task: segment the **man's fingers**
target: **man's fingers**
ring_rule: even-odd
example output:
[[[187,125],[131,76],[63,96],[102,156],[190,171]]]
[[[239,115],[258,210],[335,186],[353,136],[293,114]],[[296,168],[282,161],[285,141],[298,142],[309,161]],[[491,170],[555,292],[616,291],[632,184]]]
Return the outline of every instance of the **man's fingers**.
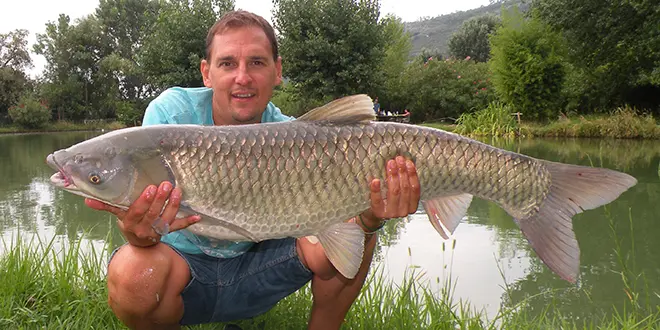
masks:
[[[170,222],[169,231],[172,232],[186,228],[191,225],[200,221],[201,217],[198,215],[193,215],[184,218],[176,219],[171,223]]]
[[[149,209],[155,197],[157,191],[157,187],[153,185],[149,185],[143,192],[140,196],[131,206],[126,214],[123,218],[119,217],[124,223],[124,224],[130,227],[140,222],[143,218],[145,214]]]
[[[410,213],[408,212],[411,194],[410,185],[408,174],[406,166],[406,159],[400,156],[399,155],[396,159],[400,189],[399,201],[396,212],[395,217],[404,217]]]
[[[390,160],[387,164],[387,177],[388,175],[387,184],[388,190],[386,200],[385,207],[384,211],[385,215],[383,218],[390,218],[394,217],[399,203],[400,189],[398,169],[395,160]]]
[[[126,211],[125,211],[121,209],[104,203],[100,201],[88,198],[85,199],[85,204],[89,207],[93,209],[103,211],[107,211],[113,214],[118,217],[121,217],[125,215]]]
[[[172,189],[172,184],[169,182],[162,182],[158,188],[158,189],[152,203],[142,218],[151,226],[156,219],[161,216],[163,209]]]
[[[167,224],[171,224],[174,221],[179,209],[181,198],[181,190],[178,188],[174,188],[171,193],[168,200],[167,204],[161,215],[161,219]]]
[[[416,171],[416,167],[412,160],[406,160],[406,168],[408,176],[410,187],[410,194],[411,198],[409,199],[408,210],[408,214],[416,212],[418,207],[421,194],[421,190],[418,176]]]
[[[381,194],[381,183],[379,179],[372,179],[370,186],[370,193],[371,207],[373,211],[379,214],[384,210],[384,201]]]

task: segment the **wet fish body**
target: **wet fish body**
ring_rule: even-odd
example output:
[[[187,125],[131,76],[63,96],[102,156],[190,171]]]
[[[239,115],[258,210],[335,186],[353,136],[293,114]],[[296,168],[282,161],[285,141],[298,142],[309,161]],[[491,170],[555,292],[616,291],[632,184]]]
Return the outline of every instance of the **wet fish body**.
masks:
[[[286,237],[317,236],[330,260],[345,277],[353,277],[359,267],[363,251],[363,233],[359,226],[344,221],[370,208],[369,182],[375,178],[385,179],[385,162],[400,154],[415,161],[420,182],[422,203],[435,229],[446,239],[455,230],[474,196],[495,202],[512,216],[540,258],[561,277],[575,282],[579,268],[579,249],[572,228],[572,215],[610,202],[637,182],[633,177],[616,171],[550,162],[499,149],[462,136],[431,128],[390,122],[374,122],[371,98],[362,95],[340,99],[290,122],[234,126],[164,125],[130,128],[111,132],[49,155],[48,161],[58,172],[51,178],[54,184],[75,193],[125,208],[137,198],[146,186],[168,180],[183,190],[181,215],[200,214],[203,220],[186,229],[195,234],[217,239],[241,241],[257,241]]]

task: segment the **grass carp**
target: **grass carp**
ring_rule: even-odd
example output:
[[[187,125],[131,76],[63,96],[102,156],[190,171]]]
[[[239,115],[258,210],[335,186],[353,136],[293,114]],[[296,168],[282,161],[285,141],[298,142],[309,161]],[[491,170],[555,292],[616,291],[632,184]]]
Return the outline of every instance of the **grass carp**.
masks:
[[[357,224],[344,221],[370,208],[369,183],[374,178],[382,179],[382,189],[386,191],[386,161],[398,155],[412,159],[416,165],[421,188],[421,202],[433,226],[444,239],[451,235],[467,211],[473,196],[495,202],[510,214],[542,261],[563,279],[575,282],[579,272],[579,248],[572,227],[572,215],[609,203],[637,182],[635,178],[613,170],[564,164],[542,160],[507,151],[455,134],[436,129],[406,124],[374,121],[373,102],[367,95],[355,95],[339,99],[310,111],[294,121],[234,126],[162,125],[128,128],[107,133],[49,155],[46,160],[57,172],[50,178],[53,184],[70,192],[126,209],[148,185],[168,181],[183,190],[180,215],[199,214],[203,220],[185,229],[195,234],[221,240],[256,241],[288,237],[317,236],[332,264],[345,276],[351,279],[357,273],[364,249],[364,234]]]

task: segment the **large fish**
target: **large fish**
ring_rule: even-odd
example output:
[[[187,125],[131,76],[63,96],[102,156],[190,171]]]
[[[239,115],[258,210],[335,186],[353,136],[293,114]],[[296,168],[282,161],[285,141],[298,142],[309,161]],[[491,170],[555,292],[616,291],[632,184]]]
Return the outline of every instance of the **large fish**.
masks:
[[[200,214],[203,220],[185,229],[195,234],[217,239],[241,241],[258,241],[286,237],[317,236],[332,264],[347,278],[355,277],[362,259],[364,236],[359,226],[344,221],[370,208],[369,183],[373,178],[386,179],[385,162],[400,154],[415,161],[421,186],[421,202],[432,224],[442,237],[447,238],[456,228],[474,196],[497,203],[512,216],[539,257],[563,279],[575,282],[579,271],[579,249],[572,227],[572,215],[609,203],[636,183],[636,179],[626,174],[606,169],[571,165],[546,161],[503,150],[443,130],[398,123],[374,122],[373,102],[366,94],[341,98],[307,113],[294,121],[234,126],[164,125],[129,128],[110,132],[49,155],[47,161],[57,172],[50,178],[53,184],[76,194],[126,208],[139,196],[146,186],[167,180],[184,191],[179,215]]]

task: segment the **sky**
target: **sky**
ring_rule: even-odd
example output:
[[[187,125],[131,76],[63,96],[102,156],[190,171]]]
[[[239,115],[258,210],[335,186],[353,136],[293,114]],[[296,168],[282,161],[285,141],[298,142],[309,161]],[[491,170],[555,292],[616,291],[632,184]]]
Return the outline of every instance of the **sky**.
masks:
[[[20,0],[18,1],[4,1],[0,15],[0,33],[6,33],[18,29],[27,29],[30,33],[28,40],[31,49],[36,40],[36,33],[44,33],[45,25],[48,21],[55,21],[60,13],[68,14],[72,19],[80,18],[93,13],[98,4],[98,0]],[[381,0],[381,16],[391,13],[396,15],[406,22],[415,21],[422,17],[432,17],[475,8],[488,4],[489,0],[436,1],[431,0]],[[272,0],[235,0],[235,9],[243,9],[259,14],[271,22]],[[45,63],[44,57],[32,54],[34,65],[30,73],[33,77],[42,70]]]

